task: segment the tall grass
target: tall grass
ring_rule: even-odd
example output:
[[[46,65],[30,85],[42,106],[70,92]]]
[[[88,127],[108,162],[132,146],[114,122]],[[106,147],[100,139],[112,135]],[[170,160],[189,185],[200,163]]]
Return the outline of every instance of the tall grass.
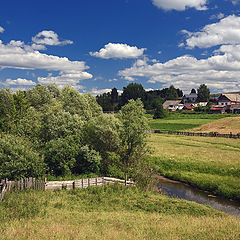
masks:
[[[149,160],[154,168],[158,171],[158,173],[176,180],[180,180],[205,190],[211,191],[215,194],[234,199],[240,200],[240,163],[239,159],[240,155],[240,141],[233,139],[221,139],[193,137],[157,135],[155,134],[149,138],[149,145],[153,147],[153,153]]]
[[[214,210],[209,207],[177,199],[171,199],[158,193],[145,192],[136,188],[116,186],[98,187],[71,191],[41,192],[34,191],[14,193],[6,196],[4,200],[0,205],[0,235],[1,240],[8,239],[235,239],[239,239],[240,235],[240,220]],[[28,214],[34,209],[33,204],[36,209],[32,214]]]

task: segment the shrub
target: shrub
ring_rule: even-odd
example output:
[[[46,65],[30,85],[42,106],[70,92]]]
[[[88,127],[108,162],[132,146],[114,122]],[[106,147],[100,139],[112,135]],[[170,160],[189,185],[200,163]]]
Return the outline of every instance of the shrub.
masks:
[[[45,165],[43,159],[44,158],[38,154],[33,148],[31,142],[25,138],[12,135],[8,134],[3,134],[0,139],[0,179],[7,178],[11,180],[29,177],[40,177],[44,175],[45,171]]]

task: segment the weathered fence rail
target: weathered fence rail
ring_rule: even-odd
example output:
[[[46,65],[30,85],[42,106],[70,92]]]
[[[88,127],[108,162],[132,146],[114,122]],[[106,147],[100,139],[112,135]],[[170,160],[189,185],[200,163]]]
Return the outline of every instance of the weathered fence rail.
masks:
[[[211,137],[216,137],[227,138],[240,139],[240,134],[222,134],[215,132],[206,133],[198,132],[191,132],[175,131],[167,131],[155,130],[151,130],[152,133],[168,134],[171,135],[177,135],[194,136]]]
[[[112,184],[116,183],[130,185],[135,186],[135,183],[131,181],[126,181],[121,179],[106,177],[100,177],[96,178],[91,178],[75,180],[65,181],[47,181],[46,179],[42,180],[40,180],[33,178],[22,179],[19,181],[15,181],[1,180],[0,189],[0,202],[2,201],[4,196],[6,192],[10,192],[29,189],[42,190],[58,190],[65,189],[69,190],[72,189],[87,188],[91,186],[102,186],[106,184]]]

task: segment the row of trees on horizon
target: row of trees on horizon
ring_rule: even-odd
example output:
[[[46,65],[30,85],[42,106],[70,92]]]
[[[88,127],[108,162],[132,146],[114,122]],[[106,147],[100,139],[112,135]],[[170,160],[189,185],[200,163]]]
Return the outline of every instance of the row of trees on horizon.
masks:
[[[168,88],[164,88],[160,90],[145,91],[145,90],[141,84],[134,83],[130,83],[128,86],[124,87],[121,95],[119,95],[117,89],[115,88],[112,89],[111,92],[101,94],[96,96],[97,101],[104,111],[117,111],[128,102],[128,100],[132,99],[137,100],[135,99],[140,98],[143,103],[146,110],[152,110],[156,109],[159,104],[163,104],[167,100],[175,100],[183,98],[183,92],[181,89],[177,89],[172,85]],[[197,93],[199,103],[200,102],[208,102],[210,98],[210,90],[205,84],[201,84],[197,91],[194,89],[191,90],[191,93]]]

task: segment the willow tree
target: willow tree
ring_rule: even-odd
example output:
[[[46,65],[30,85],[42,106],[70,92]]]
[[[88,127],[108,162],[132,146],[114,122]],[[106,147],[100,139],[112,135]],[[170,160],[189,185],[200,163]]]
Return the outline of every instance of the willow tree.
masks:
[[[122,165],[123,165],[125,173],[125,181],[127,180],[127,176],[131,168],[135,168],[140,162],[143,158],[147,152],[146,139],[147,135],[147,131],[149,128],[143,105],[140,99],[135,100],[129,100],[128,104],[122,107],[118,115],[118,117],[122,123],[122,127],[120,130],[120,146],[119,151]]]

